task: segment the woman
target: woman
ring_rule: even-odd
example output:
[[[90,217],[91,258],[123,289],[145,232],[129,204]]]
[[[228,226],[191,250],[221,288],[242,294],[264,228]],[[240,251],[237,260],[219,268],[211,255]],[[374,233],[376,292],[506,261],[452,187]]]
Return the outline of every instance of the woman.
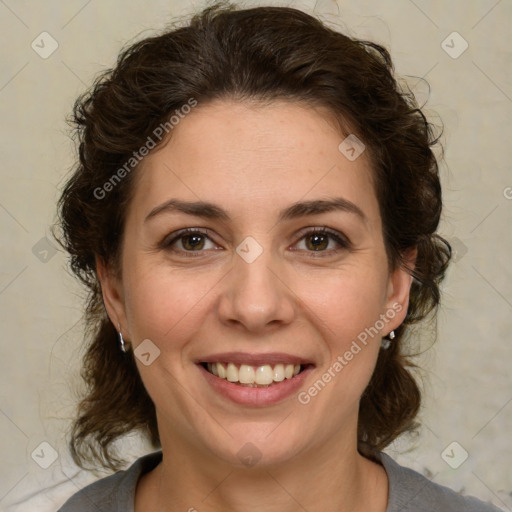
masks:
[[[496,508],[437,485],[395,462],[381,451],[402,433],[413,430],[421,396],[409,369],[405,344],[410,326],[434,315],[440,299],[439,288],[450,258],[450,245],[436,233],[442,208],[437,162],[431,148],[438,140],[411,95],[398,89],[388,51],[378,45],[348,38],[299,10],[275,7],[245,9],[219,4],[195,16],[189,25],[134,44],[74,107],[80,145],[79,162],[59,201],[63,245],[70,254],[72,269],[90,289],[87,313],[91,343],[83,365],[89,388],[72,431],[71,450],[77,464],[99,463],[116,471],[121,464],[111,444],[123,434],[140,429],[158,450],[137,460],[129,469],[92,484],[70,498],[59,511],[297,511],[492,511]]]

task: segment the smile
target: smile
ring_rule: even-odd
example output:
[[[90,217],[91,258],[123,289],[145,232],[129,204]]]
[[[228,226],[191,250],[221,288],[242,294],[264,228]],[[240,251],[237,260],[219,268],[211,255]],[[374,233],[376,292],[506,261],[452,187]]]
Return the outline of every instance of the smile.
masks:
[[[265,407],[274,405],[296,394],[315,369],[316,365],[313,360],[304,357],[283,352],[252,353],[239,351],[240,352],[226,352],[200,356],[195,361],[196,365],[210,389],[217,395],[237,404],[252,407]]]
[[[247,364],[236,364],[232,362],[227,363],[221,362],[216,362],[212,363],[201,363],[208,372],[221,379],[247,387],[267,387],[272,385],[294,377],[304,370],[304,366],[299,364],[290,364],[280,363],[272,365],[266,364],[255,366]]]

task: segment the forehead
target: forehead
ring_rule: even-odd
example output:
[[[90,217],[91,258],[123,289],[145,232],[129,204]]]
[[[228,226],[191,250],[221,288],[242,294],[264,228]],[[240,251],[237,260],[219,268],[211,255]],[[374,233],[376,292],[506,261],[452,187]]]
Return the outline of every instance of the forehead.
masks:
[[[378,217],[378,207],[374,191],[369,160],[365,152],[352,161],[338,148],[348,135],[340,130],[325,111],[296,103],[277,101],[271,104],[248,104],[232,101],[218,100],[204,105],[199,104],[191,113],[183,117],[173,129],[169,141],[147,156],[137,171],[136,189],[133,199],[135,213],[142,215],[172,197],[193,201],[202,200],[220,204],[239,218],[256,214],[272,214],[288,204],[301,200],[318,199],[341,196],[359,205],[370,219]]]

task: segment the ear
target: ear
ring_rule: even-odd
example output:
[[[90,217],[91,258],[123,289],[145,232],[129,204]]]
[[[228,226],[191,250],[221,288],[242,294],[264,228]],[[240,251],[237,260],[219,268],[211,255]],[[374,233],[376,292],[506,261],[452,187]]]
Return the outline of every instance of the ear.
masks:
[[[103,260],[96,256],[96,273],[101,286],[103,301],[109,317],[116,329],[126,333],[127,329],[126,314],[124,300],[124,294],[121,280],[114,272]]]
[[[386,330],[389,332],[399,327],[405,318],[409,303],[410,290],[413,278],[407,268],[411,271],[414,269],[417,256],[417,248],[415,247],[407,250],[404,254],[405,265],[407,269],[399,267],[394,270],[389,277],[386,304],[386,311],[394,310],[396,314],[387,324]]]

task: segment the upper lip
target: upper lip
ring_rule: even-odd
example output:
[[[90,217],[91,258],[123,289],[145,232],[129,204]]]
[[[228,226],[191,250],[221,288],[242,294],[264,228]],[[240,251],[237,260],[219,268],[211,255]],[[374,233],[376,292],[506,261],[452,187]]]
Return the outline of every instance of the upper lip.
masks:
[[[196,363],[213,363],[222,362],[238,364],[246,364],[254,366],[261,366],[267,364],[273,365],[281,363],[284,364],[304,365],[313,364],[313,362],[303,357],[285,353],[276,352],[255,354],[256,353],[238,352],[227,352],[209,355],[196,360]]]

